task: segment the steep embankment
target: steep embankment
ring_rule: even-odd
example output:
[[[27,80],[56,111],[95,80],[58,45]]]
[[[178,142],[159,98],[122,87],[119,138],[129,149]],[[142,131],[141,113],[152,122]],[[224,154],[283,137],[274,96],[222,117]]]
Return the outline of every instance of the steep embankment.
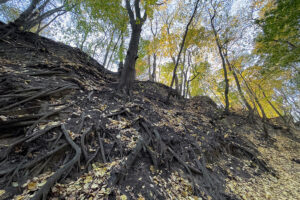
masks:
[[[39,199],[43,196],[48,199],[216,199],[296,199],[299,195],[299,164],[293,160],[297,161],[299,154],[299,133],[288,133],[268,126],[270,137],[266,140],[258,118],[256,124],[249,124],[246,117],[237,115],[223,116],[213,101],[207,97],[198,97],[188,100],[172,98],[168,104],[165,101],[169,88],[160,84],[148,82],[135,82],[132,102],[128,102],[127,97],[115,91],[116,75],[107,71],[94,60],[78,50],[29,33],[15,32],[0,40],[0,131],[0,199]],[[293,176],[291,182],[286,181]]]

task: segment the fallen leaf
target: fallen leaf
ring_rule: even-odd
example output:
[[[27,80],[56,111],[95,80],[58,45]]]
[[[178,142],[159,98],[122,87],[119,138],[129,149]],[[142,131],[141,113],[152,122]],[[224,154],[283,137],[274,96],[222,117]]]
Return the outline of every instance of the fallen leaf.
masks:
[[[35,182],[30,182],[27,186],[28,190],[33,191],[37,190],[37,183]]]
[[[92,176],[87,176],[84,181],[84,183],[88,183],[92,181],[93,180]]]

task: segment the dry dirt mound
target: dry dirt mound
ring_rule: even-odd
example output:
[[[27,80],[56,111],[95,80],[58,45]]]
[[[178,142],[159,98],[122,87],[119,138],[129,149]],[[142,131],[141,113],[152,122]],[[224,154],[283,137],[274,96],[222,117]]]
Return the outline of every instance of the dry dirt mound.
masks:
[[[230,185],[232,181],[267,176],[277,179],[275,167],[264,161],[263,153],[257,150],[259,144],[244,136],[243,127],[249,127],[259,142],[262,132],[257,125],[249,125],[246,118],[239,116],[222,116],[215,104],[207,97],[199,97],[189,100],[171,98],[170,103],[165,103],[169,88],[160,84],[148,82],[136,82],[134,86],[133,98],[130,103],[127,97],[115,92],[116,75],[106,70],[94,60],[78,50],[31,33],[15,32],[0,40],[0,152],[0,199],[94,199],[240,199],[244,193],[233,190]]]

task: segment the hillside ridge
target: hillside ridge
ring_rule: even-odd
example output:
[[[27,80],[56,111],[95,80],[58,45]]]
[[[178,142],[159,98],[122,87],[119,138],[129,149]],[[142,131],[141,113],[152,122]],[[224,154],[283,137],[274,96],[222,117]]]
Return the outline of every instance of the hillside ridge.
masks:
[[[293,185],[280,185],[300,168],[295,160],[299,151],[299,133],[295,130],[275,129],[270,125],[266,125],[270,137],[266,138],[260,117],[256,116],[255,123],[249,123],[246,113],[225,115],[209,97],[196,97],[189,99],[171,97],[170,102],[165,102],[170,88],[161,84],[148,81],[144,82],[135,81],[132,101],[125,95],[116,91],[117,74],[110,72],[86,54],[77,49],[28,32],[15,31],[0,40],[0,130],[0,199],[168,199],[276,199],[296,199],[299,194],[299,175],[295,174]],[[266,188],[273,187],[274,193],[263,190],[262,185]],[[281,160],[277,160],[272,154],[279,153]],[[293,148],[283,146],[287,140]],[[285,175],[281,170],[280,166],[285,167]],[[266,185],[273,180],[274,186]]]

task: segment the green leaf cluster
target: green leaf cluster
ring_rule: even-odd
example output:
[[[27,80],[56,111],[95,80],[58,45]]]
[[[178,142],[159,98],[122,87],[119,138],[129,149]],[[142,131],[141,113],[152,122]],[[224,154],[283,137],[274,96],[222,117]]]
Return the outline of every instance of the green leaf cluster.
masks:
[[[299,64],[300,58],[300,31],[299,27],[300,19],[300,1],[296,0],[284,0],[282,1],[276,1],[274,7],[265,13],[265,15],[261,20],[257,20],[257,24],[262,27],[263,32],[257,37],[256,52],[265,60],[265,64],[271,67],[278,66],[276,67],[287,68]]]

